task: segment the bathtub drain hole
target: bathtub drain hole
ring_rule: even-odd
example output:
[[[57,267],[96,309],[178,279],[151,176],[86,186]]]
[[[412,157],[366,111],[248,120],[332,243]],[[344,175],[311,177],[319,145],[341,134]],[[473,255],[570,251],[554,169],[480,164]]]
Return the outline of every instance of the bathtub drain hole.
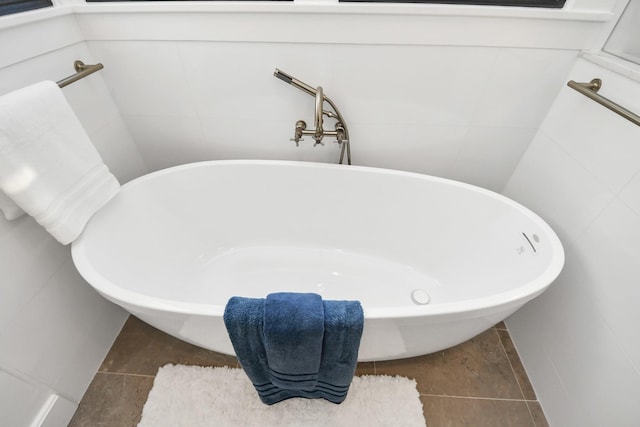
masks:
[[[417,289],[412,291],[411,296],[412,299],[415,304],[421,305],[425,305],[429,303],[430,301],[430,297],[428,293],[424,290],[422,289]]]

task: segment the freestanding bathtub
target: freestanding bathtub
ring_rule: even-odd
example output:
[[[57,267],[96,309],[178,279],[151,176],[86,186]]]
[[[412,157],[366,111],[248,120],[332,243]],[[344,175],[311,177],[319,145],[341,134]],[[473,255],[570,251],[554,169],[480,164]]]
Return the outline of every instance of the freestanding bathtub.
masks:
[[[79,272],[100,294],[152,325],[183,340],[221,353],[234,354],[221,315],[230,296],[264,297],[272,291],[317,292],[325,299],[360,299],[366,315],[359,356],[359,361],[386,360],[432,353],[463,342],[499,322],[545,290],[563,269],[564,253],[560,241],[548,225],[528,209],[496,193],[454,181],[419,174],[373,168],[309,163],[269,161],[214,161],[183,165],[152,173],[124,185],[120,193],[90,220],[82,235],[72,244],[72,257]]]

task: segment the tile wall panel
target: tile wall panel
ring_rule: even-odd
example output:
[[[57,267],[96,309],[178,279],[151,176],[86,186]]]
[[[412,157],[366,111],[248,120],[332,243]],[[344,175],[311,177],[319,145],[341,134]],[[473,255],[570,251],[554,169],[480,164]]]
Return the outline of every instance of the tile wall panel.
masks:
[[[28,216],[9,222],[0,216],[0,344],[0,368],[12,372],[18,372],[30,382],[61,396],[54,406],[46,425],[64,425],[69,420],[96,370],[117,334],[126,316],[124,312],[102,298],[78,275],[71,260],[69,247],[60,245],[44,229]],[[144,173],[147,169],[113,100],[99,72],[63,89],[64,94],[105,161],[122,183]],[[58,80],[74,73],[73,60],[80,59],[89,64],[100,61],[92,56],[84,43],[67,38],[53,49],[49,43],[40,43],[33,58],[23,57],[14,64],[0,64],[0,95],[42,80]],[[29,46],[37,44],[52,27],[44,24],[38,33],[18,44],[13,42],[14,49],[25,47],[21,54],[31,51]],[[20,397],[3,388],[2,393],[8,392],[8,405]],[[73,18],[67,17],[63,26],[74,22]],[[60,40],[59,35],[48,40]],[[73,27],[67,30],[73,36]],[[0,32],[0,40],[6,33]]]
[[[310,129],[313,125],[314,98],[272,77],[276,67],[313,86],[322,86],[325,92],[339,107],[349,125],[355,164],[400,169],[459,179],[495,190],[502,189],[558,91],[576,56],[576,51],[566,50],[439,46],[322,44],[314,43],[279,43],[107,40],[87,42],[93,54],[111,66],[104,76],[116,104],[124,116],[144,159],[153,170],[195,160],[234,158],[255,158],[336,162],[339,156],[336,145],[326,140],[327,147],[307,150],[313,139],[307,138],[297,150],[291,141],[296,120],[304,119]],[[483,166],[477,159],[488,162]]]
[[[565,246],[566,264],[559,278],[545,293],[508,319],[507,324],[535,389],[551,425],[571,426],[634,425],[640,416],[640,409],[636,403],[640,398],[640,350],[636,326],[640,321],[637,303],[639,297],[637,267],[640,263],[640,219],[638,189],[640,127],[635,126],[569,88],[563,88],[538,133],[505,188],[505,194],[537,211],[555,228]],[[601,94],[630,109],[640,110],[640,84],[581,58],[568,77],[577,81],[588,81],[597,76],[603,80]]]

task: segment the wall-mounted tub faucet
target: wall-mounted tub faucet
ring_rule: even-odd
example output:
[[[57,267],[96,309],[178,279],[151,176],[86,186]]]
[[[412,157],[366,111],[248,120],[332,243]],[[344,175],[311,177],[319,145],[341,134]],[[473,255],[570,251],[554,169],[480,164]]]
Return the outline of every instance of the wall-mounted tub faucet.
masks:
[[[315,129],[311,130],[306,130],[306,123],[302,120],[297,121],[295,127],[295,131],[293,140],[298,146],[304,135],[311,135],[315,141],[314,146],[319,144],[324,145],[322,141],[325,136],[332,136],[336,138],[336,142],[341,146],[341,151],[339,163],[342,165],[346,151],[347,159],[347,164],[351,165],[350,141],[347,127],[344,119],[332,100],[325,95],[321,86],[315,88],[297,79],[278,69],[275,69],[274,76],[308,94],[315,97],[315,108],[314,125]],[[336,120],[335,130],[331,131],[324,129],[323,115]],[[324,110],[324,103],[327,102],[333,111],[328,110]]]

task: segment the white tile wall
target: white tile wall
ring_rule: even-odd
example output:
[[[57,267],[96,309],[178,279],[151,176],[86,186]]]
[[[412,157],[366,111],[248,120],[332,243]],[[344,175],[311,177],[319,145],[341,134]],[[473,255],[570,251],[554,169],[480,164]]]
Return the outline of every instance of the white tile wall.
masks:
[[[8,324],[41,288],[46,281],[56,272],[59,267],[68,257],[68,250],[49,237],[47,233],[42,227],[38,226],[32,218],[24,216],[10,223],[0,217],[0,258],[2,265],[2,277],[7,279],[1,281],[0,288],[2,292],[0,316],[0,333],[5,330]]]
[[[202,127],[197,116],[169,115],[126,115],[125,120],[138,147],[145,156],[145,161],[153,169],[159,169],[175,165],[206,159],[206,149],[203,139]]]
[[[522,49],[505,48],[498,51],[490,72],[486,75],[481,75],[486,81],[478,87],[482,89],[482,97],[473,116],[472,123],[476,126],[537,128],[545,116],[558,92],[559,76],[564,77],[575,61],[575,57],[562,50]]]
[[[185,75],[183,65],[178,55],[178,45],[174,42],[116,42],[108,44],[99,44],[103,49],[96,49],[94,43],[90,43],[91,52],[106,65],[103,76],[108,83],[109,90],[122,115],[162,115],[185,116],[194,115],[196,111],[192,97],[188,89],[187,81],[190,77]],[[117,85],[113,84],[113,78],[117,78]],[[210,80],[214,70],[209,70]]]
[[[536,133],[536,129],[523,127],[493,127],[471,126],[464,138],[457,157],[448,173],[444,172],[450,178],[498,191],[504,186]]]
[[[131,132],[121,115],[112,116],[112,119],[89,133],[90,138],[100,154],[105,163],[122,184],[145,173],[148,169],[141,156],[138,147],[135,143]]]
[[[508,319],[507,324],[550,423],[554,426],[633,426],[640,417],[640,348],[636,327],[640,321],[638,279],[640,260],[640,223],[638,175],[640,171],[640,129],[571,89],[564,87],[554,103],[534,140],[506,186],[504,193],[530,207],[548,221],[561,237],[566,250],[566,266],[558,280],[540,297]],[[579,60],[568,76],[575,81],[588,81],[597,76],[603,80],[601,94],[632,110],[640,111],[640,84],[584,60]]]
[[[543,217],[556,231],[561,238],[577,238],[600,213],[614,197],[608,189],[582,166],[571,158],[560,146],[546,135],[543,128],[534,139],[528,150],[509,181],[505,191],[508,196],[513,197]]]
[[[50,52],[82,42],[84,38],[74,16],[67,14],[62,15],[21,25],[4,26],[0,27],[0,53],[0,68],[8,67],[33,58],[37,58]],[[19,19],[18,15],[2,18],[4,23],[6,19]],[[33,11],[32,14],[36,14],[41,11]],[[4,84],[11,84],[5,80]],[[21,76],[16,76],[19,81]]]
[[[589,228],[579,241],[584,258],[589,260],[589,266],[576,273],[576,277],[597,301],[598,309],[605,321],[621,341],[627,355],[636,367],[640,368],[640,342],[637,338],[637,324],[639,317],[637,311],[637,303],[640,299],[640,289],[637,285],[638,281],[638,267],[637,263],[640,258],[640,216],[619,199],[615,199]],[[612,288],[601,286],[613,282]]]
[[[624,185],[634,176],[638,169],[637,160],[640,156],[640,144],[636,143],[637,126],[615,114],[603,114],[603,107],[573,90],[563,90],[545,122],[544,133],[551,138],[594,177],[605,185],[614,193],[619,193]],[[600,92],[613,99],[621,96],[626,98],[624,89],[617,87],[615,79],[606,79]],[[589,81],[594,77],[588,77],[588,73],[577,67],[572,78],[577,81]],[[627,107],[632,110],[635,106],[640,110],[640,102],[631,101]],[[566,117],[580,117],[580,123],[568,122]],[[616,129],[615,134],[611,134],[611,129]]]
[[[67,423],[124,321],[127,313],[102,298],[78,275],[71,260],[69,248],[61,245],[48,235],[45,230],[28,216],[7,223],[0,215],[0,348],[0,369],[10,373],[19,373],[19,377],[26,385],[22,394],[16,394],[13,382],[0,381],[0,394],[5,408],[15,407],[17,412],[2,410],[0,424],[16,426],[29,425],[41,406],[48,402],[41,396],[58,397],[44,425],[61,426]],[[145,172],[146,168],[127,128],[99,72],[65,88],[63,92],[109,167],[123,183]],[[74,73],[73,60],[80,59],[87,63],[97,62],[83,42],[68,42],[74,38],[48,34],[49,29],[66,30],[72,36],[78,31],[68,27],[75,21],[64,18],[62,26],[33,26],[28,38],[16,45],[23,28],[0,31],[0,45],[12,39],[18,60],[0,65],[0,94],[43,80],[58,80]],[[25,401],[31,402],[22,413],[18,410]],[[35,57],[24,57],[30,51]],[[50,44],[51,40],[58,40],[59,44]]]
[[[420,124],[399,124],[390,126],[379,124],[365,124],[353,126],[350,130],[352,137],[352,151],[356,164],[404,170],[415,172],[427,172],[439,176],[448,176],[451,172],[455,161],[463,146],[464,140],[469,128],[465,126],[424,126]]]
[[[328,140],[328,147],[311,149],[313,141],[308,137],[297,150],[290,140],[296,120],[302,119],[313,125],[314,99],[273,77],[273,70],[278,67],[313,86],[323,85],[326,95],[335,101],[349,124],[354,164],[402,169],[454,178],[496,190],[502,188],[552,102],[577,54],[567,50],[398,45],[369,45],[294,43],[135,41],[89,41],[91,52],[109,66],[104,73],[105,80],[146,161],[153,170],[196,160],[231,158],[262,158],[337,162],[339,148]]]
[[[618,197],[623,201],[632,209],[638,214],[640,214],[640,171],[632,178],[622,190]]]

